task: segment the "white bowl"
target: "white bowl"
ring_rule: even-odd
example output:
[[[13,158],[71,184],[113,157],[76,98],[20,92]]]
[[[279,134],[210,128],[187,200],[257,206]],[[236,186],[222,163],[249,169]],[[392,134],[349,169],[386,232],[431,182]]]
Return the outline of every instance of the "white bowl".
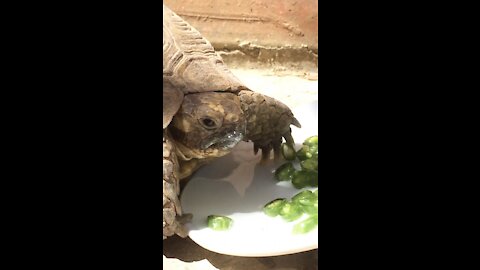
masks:
[[[306,234],[298,235],[292,234],[292,228],[298,222],[306,218],[305,214],[299,221],[287,222],[280,217],[271,218],[262,212],[263,205],[276,198],[289,198],[301,191],[288,182],[277,183],[273,177],[272,171],[286,161],[276,162],[270,161],[265,164],[260,165],[261,151],[255,156],[253,152],[253,143],[241,142],[231,153],[203,167],[196,172],[183,191],[181,198],[184,213],[193,213],[193,221],[187,225],[190,238],[201,246],[211,251],[223,254],[241,256],[271,256],[295,253],[318,248],[318,228]],[[317,122],[318,112],[318,101],[305,106],[300,107],[293,112],[302,125],[301,129],[292,126],[292,135],[299,149],[301,144],[307,137],[318,134]],[[233,219],[234,224],[230,230],[221,232],[212,230],[206,226],[207,216],[212,214],[228,216]],[[308,188],[314,190],[317,188]]]

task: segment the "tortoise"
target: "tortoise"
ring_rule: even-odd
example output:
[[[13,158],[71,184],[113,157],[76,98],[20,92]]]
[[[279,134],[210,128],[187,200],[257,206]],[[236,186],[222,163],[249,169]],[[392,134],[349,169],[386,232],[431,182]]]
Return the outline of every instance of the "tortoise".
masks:
[[[187,178],[201,166],[214,159],[228,154],[236,144],[242,141],[252,141],[255,155],[261,148],[263,161],[269,159],[272,149],[275,159],[279,157],[280,147],[284,137],[287,144],[294,146],[294,141],[291,135],[291,124],[300,128],[300,124],[288,107],[279,101],[251,90],[239,81],[228,69],[222,59],[215,51],[212,45],[194,28],[163,4],[163,239],[176,234],[185,238],[187,234],[184,224],[192,217],[188,214],[183,214],[179,199],[180,193],[180,181]]]

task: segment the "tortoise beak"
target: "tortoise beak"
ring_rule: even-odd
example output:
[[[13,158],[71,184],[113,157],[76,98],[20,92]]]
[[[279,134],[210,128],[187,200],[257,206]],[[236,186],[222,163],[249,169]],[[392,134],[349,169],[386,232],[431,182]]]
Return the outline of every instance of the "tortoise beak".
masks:
[[[201,149],[205,150],[206,149],[213,146],[216,148],[219,148],[225,150],[230,149],[237,145],[243,138],[244,136],[243,132],[235,131],[236,130],[226,133],[222,136],[217,137],[212,140],[206,142],[201,145]]]

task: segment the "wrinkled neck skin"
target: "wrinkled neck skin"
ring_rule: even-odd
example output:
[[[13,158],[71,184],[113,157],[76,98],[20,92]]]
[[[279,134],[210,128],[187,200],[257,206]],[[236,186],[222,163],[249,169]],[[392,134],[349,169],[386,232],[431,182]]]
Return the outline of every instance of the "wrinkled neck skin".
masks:
[[[176,159],[179,164],[178,179],[183,180],[189,176],[194,172],[200,167],[205,164],[211,161],[214,158],[207,158],[196,152],[191,150],[180,142],[179,141],[175,141],[169,129],[164,130],[167,136],[171,140],[175,142],[175,146],[173,150],[175,153],[177,159]]]

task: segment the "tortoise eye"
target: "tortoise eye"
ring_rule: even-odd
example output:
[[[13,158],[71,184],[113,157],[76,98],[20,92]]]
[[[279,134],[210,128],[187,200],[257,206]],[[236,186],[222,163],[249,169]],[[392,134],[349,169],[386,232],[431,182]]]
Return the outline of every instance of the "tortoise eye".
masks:
[[[209,118],[202,118],[200,121],[203,126],[207,129],[213,129],[217,127],[217,125],[215,121],[213,119]]]

